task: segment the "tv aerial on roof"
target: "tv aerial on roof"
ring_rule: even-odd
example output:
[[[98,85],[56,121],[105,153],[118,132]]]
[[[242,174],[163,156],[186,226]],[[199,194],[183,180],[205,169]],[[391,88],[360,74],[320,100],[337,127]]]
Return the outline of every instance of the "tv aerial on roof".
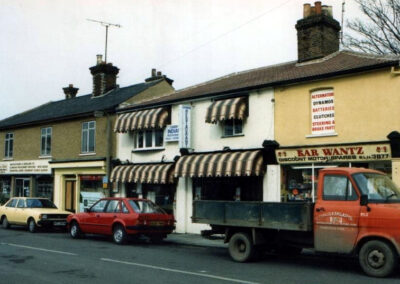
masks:
[[[118,24],[109,23],[97,20],[89,19],[87,19],[87,20],[92,22],[99,23],[106,28],[105,46],[105,64],[107,61],[107,52],[108,34],[108,28],[111,26],[121,28],[122,26]]]

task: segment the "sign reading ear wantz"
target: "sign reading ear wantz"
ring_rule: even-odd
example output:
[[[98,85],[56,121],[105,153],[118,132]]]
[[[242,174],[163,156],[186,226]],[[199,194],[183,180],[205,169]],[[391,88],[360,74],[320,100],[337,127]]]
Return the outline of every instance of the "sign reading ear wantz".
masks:
[[[311,131],[312,135],[319,135],[330,134],[335,133],[335,121],[334,98],[334,94],[333,89],[327,89],[323,90],[315,91],[311,93]]]

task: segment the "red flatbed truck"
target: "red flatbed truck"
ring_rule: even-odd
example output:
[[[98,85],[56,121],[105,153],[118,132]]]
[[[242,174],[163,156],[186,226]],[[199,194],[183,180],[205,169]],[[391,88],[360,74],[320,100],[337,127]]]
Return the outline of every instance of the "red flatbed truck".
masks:
[[[289,252],[300,252],[304,248],[311,248],[318,252],[352,255],[358,257],[361,268],[366,274],[376,277],[385,277],[391,274],[398,267],[400,251],[400,191],[392,181],[383,173],[378,171],[360,168],[330,168],[320,170],[318,179],[317,194],[315,202],[293,202],[281,203],[277,202],[213,201],[194,201],[193,214],[192,219],[194,223],[210,224],[212,229],[203,233],[208,235],[215,234],[225,234],[225,242],[229,242],[229,252],[232,259],[239,262],[245,262],[254,259],[257,254],[264,251]]]

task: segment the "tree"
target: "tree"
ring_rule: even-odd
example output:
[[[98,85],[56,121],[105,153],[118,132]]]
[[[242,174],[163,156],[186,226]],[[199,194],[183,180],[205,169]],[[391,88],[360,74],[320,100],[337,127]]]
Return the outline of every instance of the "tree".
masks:
[[[400,54],[400,0],[355,0],[359,5],[361,11],[365,17],[365,21],[358,18],[347,22],[347,28],[351,30],[352,32],[344,37],[344,46],[354,50],[356,50],[368,53],[381,54]]]

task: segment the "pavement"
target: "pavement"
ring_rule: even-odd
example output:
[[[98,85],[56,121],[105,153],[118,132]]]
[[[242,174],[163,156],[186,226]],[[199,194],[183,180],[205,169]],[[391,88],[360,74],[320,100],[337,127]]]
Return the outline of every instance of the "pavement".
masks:
[[[202,237],[200,234],[189,234],[177,233],[173,233],[168,235],[166,241],[172,243],[195,246],[206,247],[212,247],[227,248],[228,246],[229,245],[224,243],[224,237],[221,235],[211,236],[207,238]]]

